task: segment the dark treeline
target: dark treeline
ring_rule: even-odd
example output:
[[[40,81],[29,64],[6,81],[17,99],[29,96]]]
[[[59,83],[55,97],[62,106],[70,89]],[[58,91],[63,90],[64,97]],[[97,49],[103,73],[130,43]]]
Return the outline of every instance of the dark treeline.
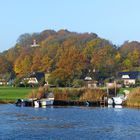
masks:
[[[109,41],[105,39],[101,38],[95,33],[81,33],[71,32],[67,30],[61,30],[57,31],[51,30],[46,30],[40,33],[27,34],[27,33],[22,35],[18,38],[17,42],[14,47],[0,54],[0,78],[8,79],[12,77],[22,77],[27,75],[32,72],[44,72],[50,74],[49,79],[50,82],[57,85],[64,86],[72,83],[76,80],[84,79],[87,75],[93,77],[97,80],[103,80],[107,78],[115,77],[118,71],[129,71],[129,70],[133,71],[140,70],[140,43],[135,41],[129,42],[127,41],[119,47],[113,44]],[[30,47],[35,39],[39,45],[38,47]]]

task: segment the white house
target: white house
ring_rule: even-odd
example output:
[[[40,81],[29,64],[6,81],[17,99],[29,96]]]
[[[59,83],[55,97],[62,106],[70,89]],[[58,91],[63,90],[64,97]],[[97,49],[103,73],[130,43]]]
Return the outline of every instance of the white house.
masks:
[[[138,71],[130,71],[128,72],[120,72],[118,73],[119,79],[123,80],[124,81],[124,85],[128,85],[133,84],[133,86],[136,82],[136,80],[140,79],[140,72]]]

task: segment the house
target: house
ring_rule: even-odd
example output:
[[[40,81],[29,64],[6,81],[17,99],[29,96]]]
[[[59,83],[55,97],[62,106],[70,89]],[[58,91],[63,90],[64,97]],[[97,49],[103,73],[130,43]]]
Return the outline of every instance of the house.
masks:
[[[2,78],[0,78],[0,85],[7,85],[8,83],[6,79]]]
[[[84,80],[85,80],[85,86],[88,88],[96,88],[97,86],[96,80],[95,82],[90,76],[86,76]]]
[[[14,79],[13,75],[8,75],[8,78],[7,75],[3,74],[0,74],[0,86],[7,85],[12,85],[12,84],[14,80],[12,79]]]
[[[42,72],[34,72],[30,74],[25,78],[24,77],[23,81],[27,81],[27,83],[32,85],[33,84],[39,84],[41,81],[42,83],[42,79],[44,82],[45,78],[45,74]]]
[[[136,84],[136,80],[140,79],[140,71],[130,71],[126,72],[120,72],[118,73],[118,77],[119,79],[124,81],[124,85],[132,85]]]

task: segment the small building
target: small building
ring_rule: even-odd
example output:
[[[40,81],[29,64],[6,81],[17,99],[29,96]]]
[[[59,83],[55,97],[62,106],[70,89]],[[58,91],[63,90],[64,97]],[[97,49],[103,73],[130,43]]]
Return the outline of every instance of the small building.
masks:
[[[12,79],[14,79],[13,75],[11,75],[8,77],[4,74],[0,74],[0,86],[7,85],[12,85],[12,84],[14,80]]]
[[[124,83],[124,85],[132,85],[136,84],[136,80],[140,79],[140,71],[130,71],[128,72],[120,72],[118,73],[118,77],[121,81],[122,79]]]
[[[8,83],[6,79],[2,78],[0,78],[0,85],[7,85]]]
[[[27,80],[27,83],[32,85],[32,84],[36,85],[40,83],[41,82],[43,81],[41,80],[45,81],[45,74],[42,72],[34,72],[30,74],[25,78],[22,80],[25,81]]]
[[[94,81],[90,76],[86,76],[84,80],[85,80],[85,86],[88,88],[96,88],[97,86],[97,82]]]

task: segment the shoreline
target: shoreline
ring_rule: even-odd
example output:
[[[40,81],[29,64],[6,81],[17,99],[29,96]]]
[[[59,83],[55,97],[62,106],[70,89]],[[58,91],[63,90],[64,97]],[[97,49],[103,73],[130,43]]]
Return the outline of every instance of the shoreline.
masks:
[[[53,105],[58,106],[100,106],[100,101],[81,101],[67,100],[54,100],[54,101]],[[13,103],[13,104],[17,101],[15,100],[0,100],[0,104],[6,104]],[[106,105],[107,107],[107,104]]]
[[[54,101],[53,105],[56,106],[83,106],[98,107],[103,107],[100,105],[100,101],[88,101],[88,103],[87,105],[87,101],[79,101],[65,100],[54,100]],[[0,104],[15,104],[16,100],[0,100]],[[140,105],[133,105],[135,104],[131,105],[128,105],[125,103],[121,105],[124,107],[131,108],[140,108]],[[105,107],[109,106],[107,105],[109,104],[105,103]]]
[[[8,103],[14,104],[15,102],[15,100],[0,100],[0,104],[10,104]]]

